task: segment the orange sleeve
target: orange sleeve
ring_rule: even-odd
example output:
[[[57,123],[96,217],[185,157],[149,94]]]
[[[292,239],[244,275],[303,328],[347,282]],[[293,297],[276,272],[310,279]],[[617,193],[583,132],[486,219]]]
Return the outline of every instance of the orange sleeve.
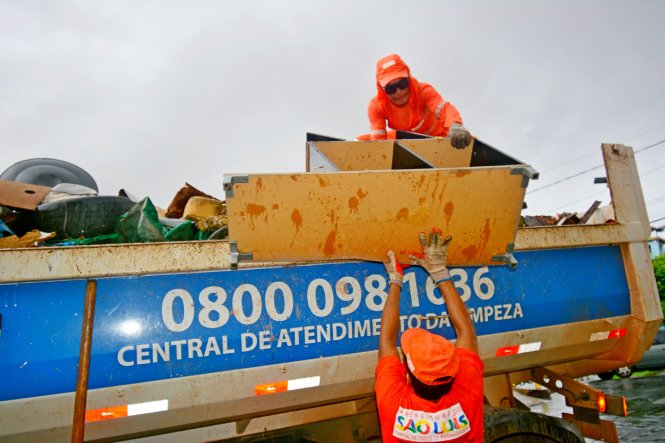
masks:
[[[442,121],[445,128],[445,132],[447,135],[450,126],[454,123],[464,124],[462,118],[458,110],[449,102],[445,101],[437,91],[429,84],[425,83],[421,83],[422,87],[421,92],[421,96],[427,108],[430,112],[434,113],[438,121]]]
[[[382,398],[390,393],[394,393],[399,389],[406,386],[406,370],[403,364],[398,357],[391,355],[380,358],[375,371],[376,381],[376,386],[377,398]]]
[[[375,96],[370,102],[368,108],[368,117],[369,119],[371,132],[370,137],[371,140],[386,140],[386,117],[379,103],[378,97]]]

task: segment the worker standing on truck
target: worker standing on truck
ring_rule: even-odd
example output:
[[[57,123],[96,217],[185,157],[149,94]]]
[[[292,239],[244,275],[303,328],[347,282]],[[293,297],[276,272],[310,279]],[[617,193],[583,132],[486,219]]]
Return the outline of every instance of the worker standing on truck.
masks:
[[[397,54],[392,54],[382,58],[377,62],[376,69],[377,94],[369,103],[368,111],[371,133],[359,136],[358,140],[382,140],[395,138],[395,130],[410,131],[432,136],[449,137],[453,146],[460,149],[466,147],[471,141],[471,135],[463,125],[460,113],[450,102],[446,102],[436,90],[430,84],[417,81],[411,74],[409,68]],[[392,130],[386,131],[386,122]]]
[[[376,368],[376,395],[383,442],[417,441],[422,442],[482,442],[484,433],[483,416],[483,364],[478,354],[478,347],[475,329],[465,305],[451,281],[451,277],[446,265],[446,255],[451,236],[443,239],[441,231],[434,228],[428,236],[421,232],[419,237],[423,250],[422,256],[412,256],[414,263],[423,267],[434,281],[443,296],[449,317],[455,330],[457,338],[454,345],[443,337],[420,328],[407,329],[401,336],[401,346],[405,362],[401,362],[396,345],[399,329],[399,308],[403,271],[393,252],[388,252],[388,260],[385,266],[390,278],[390,287],[382,314],[379,344],[379,361]]]

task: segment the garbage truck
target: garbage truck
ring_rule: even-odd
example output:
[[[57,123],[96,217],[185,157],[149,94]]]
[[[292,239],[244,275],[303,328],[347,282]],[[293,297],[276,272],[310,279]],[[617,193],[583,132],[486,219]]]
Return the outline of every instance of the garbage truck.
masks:
[[[267,441],[365,442],[381,440],[374,396],[374,380],[381,312],[388,285],[382,262],[389,248],[403,261],[417,248],[417,233],[437,226],[453,236],[448,259],[454,283],[475,322],[484,369],[486,441],[581,441],[582,436],[616,442],[616,429],[604,414],[627,415],[626,399],[608,395],[577,380],[582,376],[604,372],[639,361],[663,320],[647,243],[650,229],[632,148],[608,143],[601,146],[611,195],[610,216],[595,222],[547,226],[519,226],[527,187],[538,175],[537,170],[476,138],[465,150],[454,149],[448,140],[399,132],[396,141],[349,141],[308,133],[305,172],[288,174],[225,174],[223,184],[228,216],[228,238],[221,240],[0,249],[0,442],[107,441],[175,442],[214,441],[260,442]],[[427,275],[418,266],[406,269],[401,301],[401,331],[419,326],[455,340],[442,298]],[[513,386],[530,380],[564,395],[573,412],[551,418],[531,412],[513,394]]]

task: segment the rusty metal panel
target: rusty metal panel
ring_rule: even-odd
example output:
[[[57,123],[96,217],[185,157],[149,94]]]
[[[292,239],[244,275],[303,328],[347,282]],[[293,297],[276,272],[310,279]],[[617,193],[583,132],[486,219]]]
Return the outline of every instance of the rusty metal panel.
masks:
[[[313,144],[342,171],[377,170],[382,170],[391,169],[392,156],[394,140],[389,140],[385,141],[366,141],[344,142],[317,142]]]
[[[259,261],[295,261],[353,259],[383,261],[387,250],[393,249],[402,261],[408,261],[407,254],[420,250],[417,234],[437,226],[454,237],[449,252],[449,263],[456,266],[500,264],[492,257],[508,253],[514,241],[525,190],[522,186],[523,176],[512,172],[510,167],[479,168],[328,173],[252,175],[243,178],[246,183],[234,182],[227,199],[229,218],[229,236],[240,254],[252,254],[252,259]]]
[[[417,139],[377,141],[333,142],[312,142],[311,144],[323,154],[342,171],[381,170],[391,169],[392,164],[394,143],[398,142],[402,145],[407,147],[437,168],[449,168],[470,167],[472,152],[472,143],[466,149],[457,149],[452,146],[449,139],[433,138]],[[316,168],[310,168],[311,172],[316,172]]]
[[[473,140],[465,149],[457,149],[452,146],[449,138],[435,138],[433,139],[408,139],[398,141],[402,144],[410,148],[417,154],[421,156],[437,168],[448,168],[469,167],[471,163]]]
[[[114,275],[137,275],[153,273],[176,272],[224,269],[229,267],[229,243],[224,241],[152,243],[41,248],[13,249],[0,249],[0,283],[98,277]]]

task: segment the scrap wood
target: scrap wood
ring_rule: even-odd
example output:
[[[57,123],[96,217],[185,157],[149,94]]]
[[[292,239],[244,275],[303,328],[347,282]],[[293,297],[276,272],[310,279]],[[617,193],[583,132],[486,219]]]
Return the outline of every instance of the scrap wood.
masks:
[[[0,239],[0,249],[17,248],[23,248],[36,246],[40,243],[57,236],[55,232],[46,233],[38,230],[33,230],[20,237],[13,235],[1,238]]]
[[[597,200],[596,200],[580,219],[579,223],[582,224],[586,224],[591,217],[598,208],[599,207],[601,202]]]
[[[191,197],[198,196],[218,200],[214,197],[204,193],[187,183],[185,183],[185,186],[178,191],[169,205],[165,214],[166,218],[182,218],[185,206]]]

